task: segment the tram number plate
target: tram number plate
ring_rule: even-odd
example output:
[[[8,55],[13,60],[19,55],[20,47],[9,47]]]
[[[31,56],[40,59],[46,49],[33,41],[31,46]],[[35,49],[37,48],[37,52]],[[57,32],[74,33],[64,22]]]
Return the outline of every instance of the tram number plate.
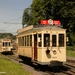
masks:
[[[58,57],[51,57],[55,59],[56,58]]]

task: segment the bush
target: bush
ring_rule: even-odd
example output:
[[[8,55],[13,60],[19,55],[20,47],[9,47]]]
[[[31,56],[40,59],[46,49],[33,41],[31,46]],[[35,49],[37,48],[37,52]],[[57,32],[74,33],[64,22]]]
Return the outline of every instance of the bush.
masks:
[[[75,44],[75,34],[73,33],[69,33],[68,35],[69,41],[69,45],[74,46]]]

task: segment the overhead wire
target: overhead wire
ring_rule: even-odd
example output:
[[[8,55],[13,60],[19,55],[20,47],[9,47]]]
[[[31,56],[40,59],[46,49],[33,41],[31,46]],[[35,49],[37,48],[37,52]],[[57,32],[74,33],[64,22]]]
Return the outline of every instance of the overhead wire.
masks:
[[[5,29],[9,27],[11,23],[12,24],[17,24],[15,25],[20,24],[22,23],[14,23],[23,17],[18,17],[20,18],[10,20],[3,23],[8,24],[10,24],[3,29]],[[12,21],[15,20],[14,22],[9,22]]]
[[[8,22],[20,19],[21,18],[23,17],[18,17],[20,18],[16,18],[5,22]]]
[[[23,17],[19,17],[19,18],[8,21],[4,22],[6,24],[17,24],[15,25],[19,24],[23,24],[21,23],[15,23]],[[15,21],[14,22],[14,20],[15,20]]]
[[[23,17],[19,17],[19,18],[14,19],[4,22],[5,24],[9,24],[4,28],[2,29],[6,30],[9,26],[10,28],[11,24],[15,25],[20,24],[22,25],[22,23],[15,23]],[[13,32],[16,33],[18,32]],[[12,31],[11,33],[13,33]]]

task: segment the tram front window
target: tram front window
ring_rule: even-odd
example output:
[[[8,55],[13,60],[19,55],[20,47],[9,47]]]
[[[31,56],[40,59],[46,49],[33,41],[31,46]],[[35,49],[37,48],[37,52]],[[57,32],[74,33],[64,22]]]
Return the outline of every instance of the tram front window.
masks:
[[[55,47],[56,47],[56,35],[52,35],[52,46]]]
[[[3,41],[3,43],[3,48],[5,45]]]
[[[10,46],[10,42],[3,42],[3,46]]]
[[[9,43],[5,42],[5,46],[8,46],[8,44]]]
[[[44,47],[50,47],[50,34],[44,34]]]
[[[59,34],[59,47],[63,47],[64,45],[64,34]]]

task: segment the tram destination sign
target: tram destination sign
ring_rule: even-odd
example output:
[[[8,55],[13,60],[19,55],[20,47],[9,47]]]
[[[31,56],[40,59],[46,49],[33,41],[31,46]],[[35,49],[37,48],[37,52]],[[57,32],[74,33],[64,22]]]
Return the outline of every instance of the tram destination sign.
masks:
[[[41,20],[41,24],[44,25],[53,25],[60,26],[61,22],[60,24],[60,20],[54,20],[51,19],[47,20]]]
[[[48,25],[48,23],[49,25],[48,20],[41,20],[41,24],[44,25]]]

